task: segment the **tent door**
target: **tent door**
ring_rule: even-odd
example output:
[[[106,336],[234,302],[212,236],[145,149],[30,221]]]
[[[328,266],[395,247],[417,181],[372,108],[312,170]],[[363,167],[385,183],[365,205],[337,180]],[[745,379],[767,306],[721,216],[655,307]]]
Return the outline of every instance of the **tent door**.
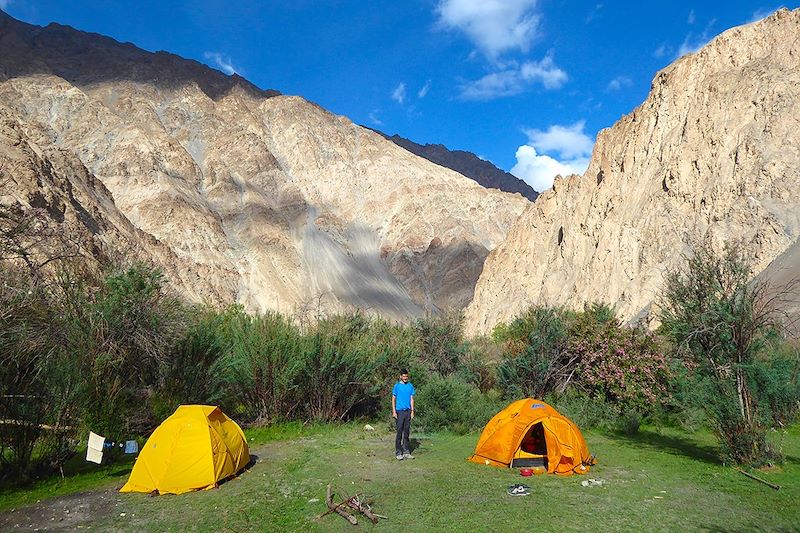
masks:
[[[548,468],[547,450],[543,427],[541,422],[535,424],[527,431],[520,444],[520,448],[516,452],[512,461],[511,468],[528,467],[542,467],[546,469]]]

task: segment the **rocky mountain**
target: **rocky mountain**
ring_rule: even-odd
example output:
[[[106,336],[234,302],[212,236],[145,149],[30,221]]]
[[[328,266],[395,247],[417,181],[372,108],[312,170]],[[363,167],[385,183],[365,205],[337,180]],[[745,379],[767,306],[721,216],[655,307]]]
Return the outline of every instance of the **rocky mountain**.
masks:
[[[374,133],[301,98],[262,90],[243,80],[164,52],[152,53],[103,37],[55,24],[39,28],[0,14],[0,201],[26,208],[39,207],[56,223],[66,220],[81,237],[87,251],[122,250],[127,257],[145,257],[162,266],[178,289],[193,300],[221,304],[237,301],[252,310],[272,309],[290,313],[319,302],[334,310],[356,307],[398,318],[446,308],[463,308],[469,301],[486,256],[503,239],[509,227],[529,202],[520,196],[486,189],[463,176],[414,155]]]
[[[579,307],[585,302],[600,301],[614,304],[624,319],[646,316],[663,285],[665,272],[678,266],[693,241],[706,240],[717,249],[734,240],[742,240],[755,258],[757,272],[766,269],[779,255],[786,264],[780,272],[798,274],[797,251],[800,228],[800,13],[783,9],[763,20],[724,32],[699,51],[681,58],[655,75],[648,98],[638,108],[599,135],[586,174],[557,179],[552,190],[542,194],[517,220],[504,242],[488,256],[466,316],[471,333],[489,332],[497,322],[508,320],[534,302]]]
[[[441,144],[429,144],[421,145],[398,135],[390,136],[377,130],[372,130],[412,153],[439,165],[456,171],[470,178],[485,187],[497,189],[512,193],[518,193],[534,202],[538,194],[530,185],[513,175],[500,169],[490,162],[480,158],[471,152],[460,150],[451,150]]]

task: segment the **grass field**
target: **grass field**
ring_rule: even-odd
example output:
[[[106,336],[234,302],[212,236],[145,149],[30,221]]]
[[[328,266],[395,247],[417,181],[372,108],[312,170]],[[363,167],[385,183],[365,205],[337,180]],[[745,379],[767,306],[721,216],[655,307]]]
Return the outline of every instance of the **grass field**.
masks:
[[[587,476],[522,478],[514,471],[473,464],[464,459],[472,453],[478,435],[412,434],[418,443],[415,460],[397,461],[393,455],[393,434],[384,423],[371,433],[359,426],[285,426],[248,432],[256,463],[238,477],[213,490],[178,496],[151,497],[139,494],[119,494],[113,491],[125,481],[130,465],[122,465],[39,484],[26,491],[0,492],[0,530],[35,527],[68,530],[121,531],[350,531],[361,529],[395,531],[793,531],[800,529],[800,427],[795,426],[782,439],[778,433],[771,436],[782,445],[787,462],[769,471],[759,471],[755,474],[783,487],[777,491],[746,477],[716,460],[714,439],[706,432],[687,436],[674,429],[645,428],[635,437],[587,431],[585,440],[600,462]],[[325,490],[331,482],[337,495],[361,493],[374,500],[374,511],[389,517],[375,526],[361,518],[356,528],[335,514],[316,519],[325,509]],[[513,497],[506,494],[507,485],[523,481],[532,487],[530,496]],[[583,487],[580,482],[588,478],[603,479],[603,486]]]

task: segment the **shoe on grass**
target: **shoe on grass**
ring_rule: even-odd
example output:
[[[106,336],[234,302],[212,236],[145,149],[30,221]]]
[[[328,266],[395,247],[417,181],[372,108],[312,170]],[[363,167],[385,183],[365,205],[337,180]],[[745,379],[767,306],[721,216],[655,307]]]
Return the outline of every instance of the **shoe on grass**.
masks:
[[[404,455],[400,454],[397,454],[396,457],[397,460],[402,460],[404,459]]]
[[[414,459],[415,457],[409,453],[404,453],[402,457],[404,459]]]
[[[526,496],[530,494],[529,490],[525,486],[517,485],[513,485],[508,488],[507,493],[513,496]]]

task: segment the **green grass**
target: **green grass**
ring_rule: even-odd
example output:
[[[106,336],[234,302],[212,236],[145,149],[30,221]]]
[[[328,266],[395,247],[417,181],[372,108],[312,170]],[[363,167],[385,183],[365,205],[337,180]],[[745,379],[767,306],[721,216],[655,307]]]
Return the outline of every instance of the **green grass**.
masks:
[[[120,480],[126,479],[132,468],[134,462],[133,457],[124,458],[116,463],[108,466],[100,466],[86,462],[83,454],[79,453],[64,466],[64,477],[56,475],[43,480],[38,480],[22,488],[6,488],[0,489],[0,512],[33,504],[40,501],[65,496],[90,490],[111,487],[120,483]]]
[[[353,527],[337,515],[315,519],[324,509],[325,486],[331,483],[337,496],[361,493],[373,499],[375,512],[390,517],[373,528],[388,531],[534,531],[663,531],[708,530],[716,531],[797,530],[800,524],[800,429],[795,425],[783,439],[784,466],[756,474],[783,487],[777,492],[718,462],[713,437],[702,431],[688,436],[675,429],[645,428],[634,437],[594,432],[585,433],[591,452],[597,455],[600,463],[586,476],[521,478],[516,472],[469,463],[464,459],[472,453],[478,435],[412,434],[420,443],[414,460],[398,462],[393,456],[393,437],[384,424],[374,424],[379,430],[367,433],[360,425],[330,426],[306,426],[298,424],[248,431],[252,452],[259,461],[243,474],[213,490],[177,496],[150,497],[139,494],[117,495],[113,511],[81,525],[104,531],[354,531]],[[64,483],[85,483],[82,487],[124,482],[125,474],[114,478],[112,472],[93,478],[71,478]],[[507,485],[524,481],[533,488],[529,497],[511,497],[506,494]],[[584,487],[579,483],[586,478],[603,479],[602,487]],[[58,495],[36,487],[37,499]],[[361,518],[362,527],[374,527]]]
[[[0,512],[32,504],[40,501],[78,493],[94,489],[102,489],[121,485],[127,478],[133,466],[134,457],[124,456],[117,459],[114,464],[99,466],[84,460],[84,449],[64,465],[64,478],[59,475],[36,481],[25,487],[0,487]],[[245,433],[251,447],[278,440],[287,440],[334,431],[337,427],[324,424],[310,424],[299,422],[289,422],[267,426],[247,429]]]

